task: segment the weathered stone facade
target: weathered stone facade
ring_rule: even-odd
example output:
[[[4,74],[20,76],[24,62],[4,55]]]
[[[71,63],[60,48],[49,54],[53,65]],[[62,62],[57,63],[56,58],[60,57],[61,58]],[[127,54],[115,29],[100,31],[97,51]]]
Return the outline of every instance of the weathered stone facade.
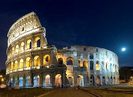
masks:
[[[59,50],[54,46],[48,46],[47,40],[46,37],[46,31],[44,27],[42,27],[40,22],[37,16],[34,12],[31,12],[18,20],[13,24],[9,30],[8,35],[7,61],[6,62],[6,73],[8,77],[8,84],[13,87],[19,86],[20,87],[47,87],[45,88],[52,87],[77,86],[77,85],[85,87],[89,86],[104,85],[111,85],[118,84],[119,82],[119,74],[118,69],[119,67],[118,62],[118,58],[116,54],[108,50],[102,48],[85,46],[73,46],[70,48],[64,48],[60,50]]]

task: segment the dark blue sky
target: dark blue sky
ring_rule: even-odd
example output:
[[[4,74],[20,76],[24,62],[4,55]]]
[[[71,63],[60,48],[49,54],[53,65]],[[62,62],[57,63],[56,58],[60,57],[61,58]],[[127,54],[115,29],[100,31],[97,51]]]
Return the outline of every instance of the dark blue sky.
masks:
[[[32,11],[35,11],[39,17],[42,24],[47,30],[47,37],[49,44],[52,44],[57,46],[58,47],[68,46],[77,44],[80,45],[85,45],[102,47],[113,51],[119,56],[120,66],[129,66],[127,65],[133,66],[133,62],[132,64],[133,58],[133,1],[131,0],[130,1],[126,0],[71,0],[5,0],[0,2],[0,57],[0,69],[5,68],[6,52],[7,42],[7,38],[6,36],[8,31],[10,27],[17,19],[26,14]],[[122,53],[120,50],[123,46],[127,46],[127,52]]]

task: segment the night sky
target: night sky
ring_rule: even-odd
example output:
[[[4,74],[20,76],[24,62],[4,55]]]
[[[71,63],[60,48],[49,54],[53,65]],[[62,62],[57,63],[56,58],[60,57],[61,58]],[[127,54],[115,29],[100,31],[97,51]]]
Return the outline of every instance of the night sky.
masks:
[[[47,32],[47,39],[49,44],[55,45],[59,48],[66,46],[75,45],[81,45],[96,46],[108,49],[113,51],[117,54],[119,58],[120,66],[133,66],[133,62],[132,64],[133,58],[133,1],[123,0],[113,0],[115,1],[109,0],[89,0],[83,1],[85,0],[1,0],[0,3],[0,69],[4,69],[5,67],[6,54],[7,42],[7,33],[11,25],[18,19],[22,16],[32,11],[34,11],[38,15],[41,22],[44,27],[46,28]],[[127,49],[128,50],[125,52],[121,52],[120,50],[124,45]]]

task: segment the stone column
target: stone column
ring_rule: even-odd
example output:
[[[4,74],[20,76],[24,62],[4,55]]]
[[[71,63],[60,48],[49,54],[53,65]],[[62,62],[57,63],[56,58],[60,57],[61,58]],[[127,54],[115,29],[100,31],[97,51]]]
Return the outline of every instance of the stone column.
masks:
[[[39,87],[43,87],[43,74],[39,74],[40,78],[40,82],[38,83],[40,83]]]
[[[23,77],[23,88],[26,87],[26,78],[24,74]]]
[[[40,64],[41,62],[40,67],[41,69],[43,66],[43,54],[41,52],[40,56],[40,60],[41,61]]]
[[[30,76],[31,83],[31,87],[35,86],[34,85],[34,76],[32,72]]]
[[[32,47],[31,47],[33,51],[34,47],[34,39],[35,41],[34,36],[33,34],[31,40]]]
[[[53,88],[54,86],[55,88],[55,74],[51,73],[50,76],[50,80]]]

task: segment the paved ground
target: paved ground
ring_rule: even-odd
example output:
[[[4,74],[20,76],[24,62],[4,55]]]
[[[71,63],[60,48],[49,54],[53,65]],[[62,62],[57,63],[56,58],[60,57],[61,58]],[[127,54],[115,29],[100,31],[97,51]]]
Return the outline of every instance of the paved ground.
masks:
[[[69,88],[65,89],[57,89],[49,93],[47,93],[39,97],[95,97],[90,94],[81,90],[77,90],[74,88]]]

